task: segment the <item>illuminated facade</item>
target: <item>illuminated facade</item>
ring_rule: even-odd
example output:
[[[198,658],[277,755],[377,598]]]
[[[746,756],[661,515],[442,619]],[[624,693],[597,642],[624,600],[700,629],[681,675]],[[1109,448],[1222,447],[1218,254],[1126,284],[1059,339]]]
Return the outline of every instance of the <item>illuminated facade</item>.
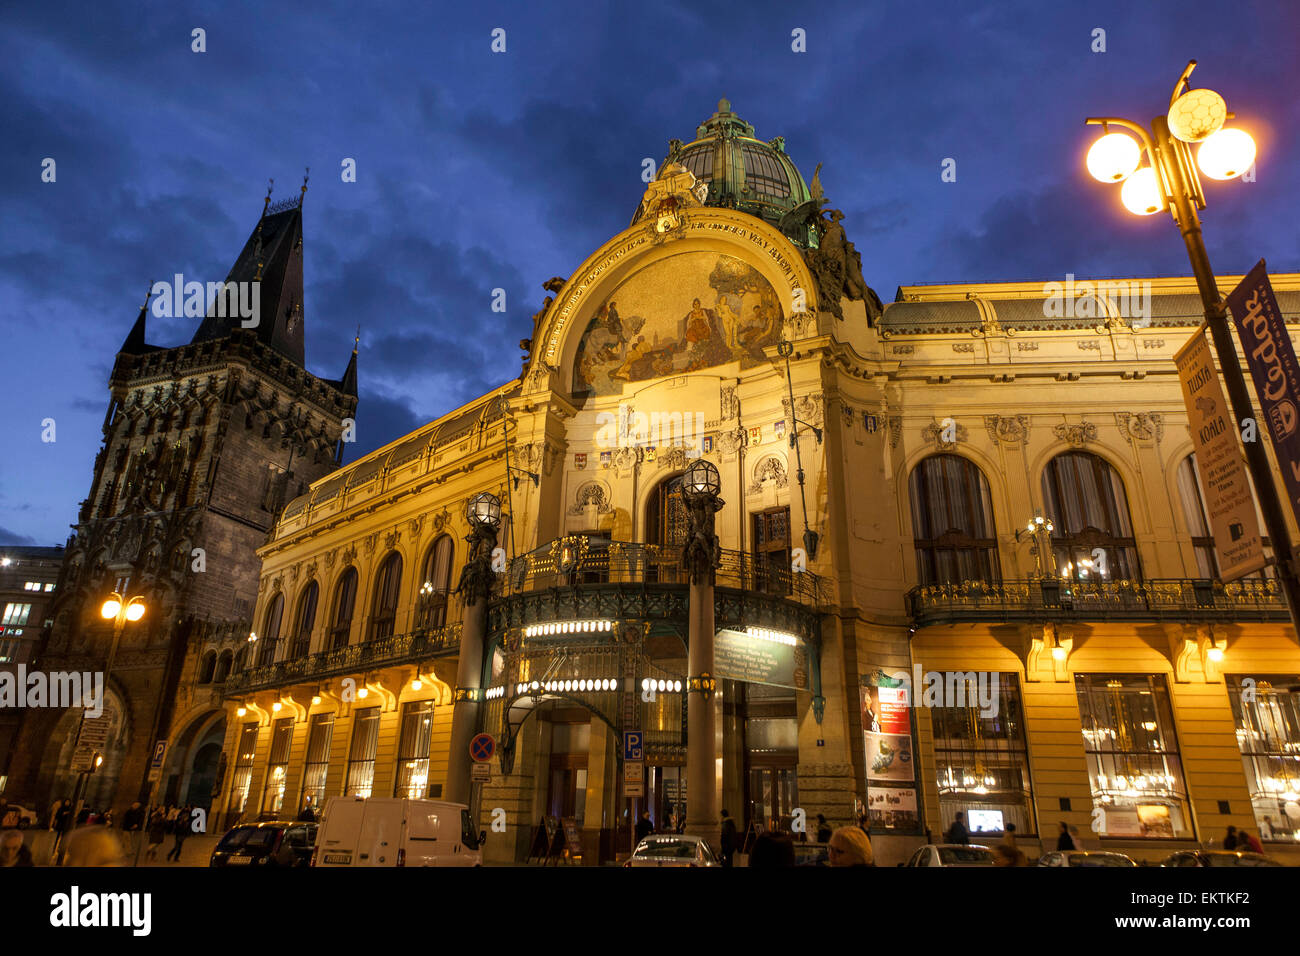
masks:
[[[622,733],[641,731],[644,798],[658,827],[726,807],[742,826],[794,827],[822,812],[837,826],[868,813],[879,862],[899,862],[961,809],[989,831],[1014,821],[1025,843],[1055,847],[1057,821],[1143,859],[1270,818],[1279,842],[1298,828],[1300,652],[1280,598],[1266,577],[1219,584],[1172,355],[1201,321],[1191,280],[1149,280],[1150,325],[1078,287],[1054,299],[1041,282],[903,288],[886,308],[862,281],[858,253],[777,140],[766,143],[723,102],[690,143],[675,141],[629,226],[547,290],[521,377],[319,481],[286,507],[266,545],[252,631],[225,685],[227,778],[215,809],[231,818],[289,812],[337,793],[457,797],[468,782],[467,728],[496,736],[489,781],[472,791],[489,838],[487,860],[525,860],[544,817],[574,822],[586,863],[611,858],[629,844],[631,819]],[[717,469],[714,549],[684,474],[701,457]],[[972,672],[974,700],[898,686],[933,673]],[[503,520],[489,540],[471,529],[465,507],[482,491],[500,499]],[[1300,276],[1273,277],[1285,310],[1300,309]],[[699,634],[710,637],[707,672],[690,653]]]

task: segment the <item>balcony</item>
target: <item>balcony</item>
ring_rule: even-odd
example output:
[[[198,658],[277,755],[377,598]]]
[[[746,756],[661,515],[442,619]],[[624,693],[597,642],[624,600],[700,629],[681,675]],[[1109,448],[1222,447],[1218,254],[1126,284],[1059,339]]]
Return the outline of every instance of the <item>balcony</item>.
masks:
[[[681,566],[680,547],[617,541],[576,534],[561,538],[514,559],[503,576],[489,613],[490,631],[561,619],[626,619],[687,621],[689,607],[689,575]],[[787,564],[766,564],[743,552],[724,550],[715,577],[715,619],[718,627],[764,626],[816,639],[820,609],[830,601],[827,581],[810,572],[795,572]]]
[[[915,627],[962,622],[1066,621],[1081,622],[1149,622],[1163,620],[1189,622],[1290,622],[1285,602],[1274,579],[1244,579],[1229,583],[1205,579],[1156,579],[1145,581],[1110,581],[1076,582],[1050,579],[993,583],[975,581],[915,587],[905,595],[908,615]]]
[[[414,662],[439,657],[455,657],[459,652],[461,625],[457,623],[354,644],[269,664],[256,666],[228,676],[224,690],[227,696],[242,694],[320,680],[385,666]]]

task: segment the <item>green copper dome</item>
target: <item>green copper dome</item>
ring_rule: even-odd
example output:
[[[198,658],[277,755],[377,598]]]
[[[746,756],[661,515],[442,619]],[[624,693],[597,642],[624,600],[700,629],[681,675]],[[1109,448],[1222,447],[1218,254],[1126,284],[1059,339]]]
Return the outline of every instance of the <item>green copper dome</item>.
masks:
[[[709,184],[705,205],[736,209],[761,218],[775,225],[804,249],[817,246],[816,233],[810,224],[820,206],[796,166],[786,153],[782,136],[767,142],[756,139],[754,128],[732,111],[730,102],[725,98],[719,101],[716,112],[697,128],[695,140],[684,144],[678,139],[670,140],[670,151],[659,170],[669,163],[679,163],[694,174],[697,180]]]

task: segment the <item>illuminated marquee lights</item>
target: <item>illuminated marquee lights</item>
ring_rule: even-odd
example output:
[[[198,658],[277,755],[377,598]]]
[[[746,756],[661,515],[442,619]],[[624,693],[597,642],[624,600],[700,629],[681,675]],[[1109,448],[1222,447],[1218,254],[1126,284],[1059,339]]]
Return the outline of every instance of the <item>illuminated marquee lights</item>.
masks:
[[[647,678],[642,680],[641,685],[643,691],[654,690],[659,693],[680,693],[682,689],[682,682],[679,680],[667,680]]]
[[[746,627],[746,635],[752,638],[770,641],[783,644],[790,646],[796,646],[799,640],[793,635],[786,633],[763,628]]]
[[[526,627],[524,631],[525,638],[583,633],[611,632],[614,622],[610,620],[589,620],[585,621],[564,621],[533,625]]]
[[[605,692],[618,690],[618,679],[610,679],[575,678],[542,682],[535,681],[515,684],[515,695],[521,695],[531,691],[535,694],[540,692],[555,693],[594,692]]]

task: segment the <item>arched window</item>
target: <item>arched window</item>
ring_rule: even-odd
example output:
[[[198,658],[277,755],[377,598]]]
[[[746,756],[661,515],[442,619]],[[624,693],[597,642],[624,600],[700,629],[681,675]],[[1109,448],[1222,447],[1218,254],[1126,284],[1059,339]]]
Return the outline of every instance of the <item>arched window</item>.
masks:
[[[317,581],[309,582],[299,600],[298,612],[296,617],[292,634],[293,643],[290,657],[295,658],[306,656],[310,650],[311,635],[314,627],[319,590]]]
[[[275,661],[283,614],[284,604],[284,595],[282,591],[275,595],[265,617],[263,634],[259,636],[257,662],[258,666],[265,666]]]
[[[233,662],[233,656],[231,650],[225,650],[217,657],[216,668],[212,679],[214,683],[224,683],[231,671]]]
[[[437,538],[427,552],[419,583],[417,602],[417,620],[420,627],[429,628],[441,627],[445,624],[447,606],[451,585],[452,565],[454,549],[452,537],[445,534]]]
[[[680,570],[675,558],[686,541],[689,533],[689,519],[682,491],[683,475],[678,475],[664,480],[652,491],[646,505],[646,540],[648,544],[660,545],[662,559],[657,563],[649,562],[644,570],[644,580],[649,582],[673,583],[679,579]]]
[[[1047,515],[1055,525],[1053,540],[1058,575],[1071,579],[1138,580],[1142,576],[1125,489],[1118,473],[1102,458],[1086,452],[1069,452],[1057,456],[1048,463],[1043,473],[1042,486]]]
[[[956,455],[942,454],[923,459],[913,470],[909,481],[914,541],[920,584],[973,582],[1000,582],[1001,574],[989,484],[983,473],[972,461]]]
[[[215,651],[210,650],[203,655],[197,684],[204,685],[212,683],[216,667],[217,660],[217,656]]]
[[[402,569],[401,555],[397,552],[393,552],[383,561],[378,573],[374,593],[370,633],[370,640],[379,640],[390,636],[394,633],[395,619],[398,602]]]
[[[239,650],[234,659],[232,673],[242,673],[247,669],[249,657],[249,644],[245,643]]]
[[[357,570],[350,566],[342,575],[336,589],[334,607],[331,623],[331,648],[335,649],[348,645],[354,611],[357,586]]]

